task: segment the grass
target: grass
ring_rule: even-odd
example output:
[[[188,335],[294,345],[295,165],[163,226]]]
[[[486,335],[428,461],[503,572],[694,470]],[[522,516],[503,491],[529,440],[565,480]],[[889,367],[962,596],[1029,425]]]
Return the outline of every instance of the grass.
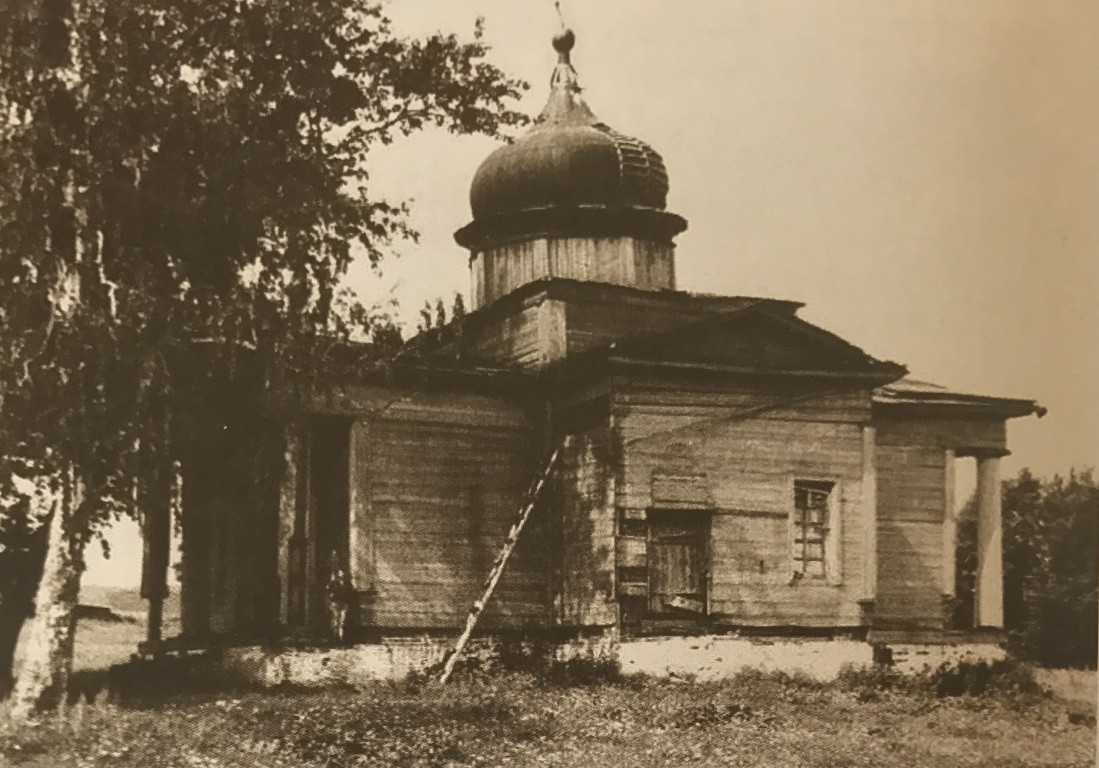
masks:
[[[464,676],[445,688],[433,683],[378,684],[361,690],[235,692],[176,699],[154,707],[125,709],[108,705],[79,706],[18,731],[0,729],[0,762],[31,768],[75,766],[227,767],[444,766],[754,766],[842,768],[846,766],[1090,766],[1095,764],[1095,707],[1043,696],[1008,675],[1006,684],[986,684],[984,694],[939,698],[930,685],[906,684],[887,675],[856,674],[829,686],[785,675],[746,674],[721,683],[692,683],[631,679],[572,686],[518,672]]]
[[[16,732],[0,723],[0,764],[21,768],[116,766],[163,768],[394,766],[673,766],[846,767],[937,766],[1010,767],[1095,765],[1095,702],[1041,696],[1030,675],[1015,667],[909,679],[882,668],[849,672],[829,686],[796,676],[753,673],[719,683],[692,683],[618,678],[613,669],[579,666],[556,668],[550,675],[466,673],[444,688],[421,679],[354,690],[227,691],[178,697],[143,707],[80,704]],[[104,624],[81,620],[77,646],[77,668],[89,671],[127,659],[143,632],[141,622]]]

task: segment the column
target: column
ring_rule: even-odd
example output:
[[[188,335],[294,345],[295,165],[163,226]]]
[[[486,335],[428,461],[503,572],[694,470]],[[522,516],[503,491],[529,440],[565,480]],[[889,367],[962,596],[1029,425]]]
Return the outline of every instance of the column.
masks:
[[[978,558],[975,591],[975,622],[978,627],[1003,628],[1002,519],[1002,513],[999,456],[978,457],[977,499],[978,503]]]
[[[876,464],[875,458],[876,448],[876,429],[872,426],[865,426],[862,430],[862,468],[860,502],[860,513],[863,529],[863,568],[861,594],[860,599],[864,601],[873,601],[876,597],[876,590],[878,571],[878,534]]]
[[[948,448],[945,452],[944,479],[943,493],[944,497],[942,534],[941,591],[944,597],[950,598],[955,596],[956,573],[957,515],[955,495],[955,451]]]
[[[282,464],[282,472],[279,489],[278,557],[279,607],[279,622],[284,627],[291,625],[293,610],[291,595],[291,583],[294,577],[293,569],[294,565],[292,548],[299,505],[299,490],[302,449],[302,426],[296,422],[292,422],[284,428],[284,438]]]
[[[141,495],[141,515],[143,542],[143,553],[140,595],[148,601],[148,608],[146,641],[153,647],[162,640],[163,601],[168,592],[167,580],[170,555],[171,521],[177,487],[175,462],[169,468],[158,466],[146,472],[146,486]]]
[[[358,591],[367,592],[374,588],[376,572],[375,565],[375,550],[370,475],[371,448],[368,421],[361,419],[350,424],[348,457],[349,465],[348,475],[349,485],[349,521],[348,525],[349,545],[349,575],[353,588]]]

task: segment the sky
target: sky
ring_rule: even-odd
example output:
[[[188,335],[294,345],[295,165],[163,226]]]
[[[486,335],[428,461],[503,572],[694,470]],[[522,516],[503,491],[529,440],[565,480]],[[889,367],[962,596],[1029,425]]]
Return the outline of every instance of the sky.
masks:
[[[675,4],[664,0],[564,0],[561,10],[578,37],[572,58],[589,104],[602,121],[657,148],[670,174],[669,209],[687,218],[690,228],[676,240],[679,289],[805,301],[801,316],[851,341],[877,357],[904,363],[913,376],[970,392],[1037,399],[1049,415],[1011,421],[1005,476],[1025,466],[1045,476],[1099,463],[1099,412],[1094,395],[1099,373],[1099,5],[1090,0],[703,0]],[[348,277],[365,299],[382,303],[396,297],[411,324],[424,300],[469,291],[467,254],[454,243],[451,233],[469,220],[468,182],[495,142],[434,131],[388,146],[374,158],[371,193],[410,204],[420,243],[400,244],[379,275],[358,264]],[[440,30],[468,38],[481,15],[493,62],[532,85],[518,107],[533,116],[543,106],[556,56],[549,43],[559,24],[551,0],[398,0],[388,6],[397,29],[417,36]],[[114,532],[112,560],[92,557],[87,582],[131,585],[139,575],[140,548],[132,525]]]

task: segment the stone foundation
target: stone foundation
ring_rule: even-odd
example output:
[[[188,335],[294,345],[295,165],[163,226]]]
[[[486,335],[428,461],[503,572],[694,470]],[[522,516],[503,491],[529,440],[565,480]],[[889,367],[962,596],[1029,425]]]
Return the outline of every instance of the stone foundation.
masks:
[[[967,643],[934,645],[926,644],[892,644],[888,646],[892,655],[892,665],[902,673],[911,674],[929,671],[944,665],[952,665],[964,662],[992,662],[1004,660],[1007,654],[1000,646],[989,643]]]
[[[266,686],[289,684],[311,687],[318,687],[340,683],[354,686],[381,680],[400,680],[413,673],[421,673],[441,664],[453,646],[455,640],[429,637],[396,638],[344,647],[294,649],[290,648],[271,649],[252,646],[225,649],[222,653],[222,663],[230,675],[236,679]],[[479,638],[470,641],[462,658],[475,662],[499,659],[501,651],[501,642],[490,638]]]
[[[515,661],[532,664],[581,662],[618,663],[622,673],[707,680],[727,678],[747,670],[803,674],[820,681],[834,680],[845,666],[871,666],[874,662],[874,648],[869,642],[847,638],[769,638],[722,635],[657,637],[623,639],[614,628],[553,642],[482,637],[471,640],[464,653],[462,663],[484,669],[496,668],[505,654]],[[453,645],[453,638],[424,637],[385,638],[378,642],[344,647],[295,649],[285,648],[238,647],[221,650],[220,666],[232,678],[266,686],[289,684],[313,687],[337,684],[360,685],[377,681],[402,679],[413,673],[423,673],[441,665]],[[909,674],[959,662],[997,661],[1005,657],[1004,651],[994,644],[897,644],[888,646],[894,668]]]
[[[869,666],[873,659],[873,647],[866,642],[847,639],[785,638],[764,638],[710,635],[699,637],[667,637],[630,640],[621,644],[619,655],[622,671],[627,674],[640,673],[661,677],[689,677],[700,680],[710,680],[730,677],[749,669],[804,674],[821,681],[833,680],[846,665]]]

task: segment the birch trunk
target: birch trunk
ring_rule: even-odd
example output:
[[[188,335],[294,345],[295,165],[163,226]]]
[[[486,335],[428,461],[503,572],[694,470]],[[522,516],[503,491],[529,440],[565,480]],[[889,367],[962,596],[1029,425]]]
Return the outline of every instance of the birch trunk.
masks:
[[[80,580],[83,568],[83,544],[74,533],[71,522],[80,501],[77,484],[71,470],[63,476],[61,491],[55,503],[50,521],[45,564],[35,601],[35,611],[22,661],[11,697],[10,716],[14,722],[25,722],[40,710],[58,704],[65,694],[72,665],[75,636],[75,611],[79,596]]]
[[[15,606],[15,601],[7,596],[0,596],[0,698],[4,697],[10,692],[13,682],[14,656],[19,635],[26,619],[27,613],[23,605]]]
[[[14,683],[14,657],[19,636],[23,626],[30,616],[45,557],[47,526],[43,521],[37,530],[30,534],[26,551],[7,554],[13,561],[4,567],[11,569],[11,577],[0,590],[0,699],[5,698],[10,692]]]

